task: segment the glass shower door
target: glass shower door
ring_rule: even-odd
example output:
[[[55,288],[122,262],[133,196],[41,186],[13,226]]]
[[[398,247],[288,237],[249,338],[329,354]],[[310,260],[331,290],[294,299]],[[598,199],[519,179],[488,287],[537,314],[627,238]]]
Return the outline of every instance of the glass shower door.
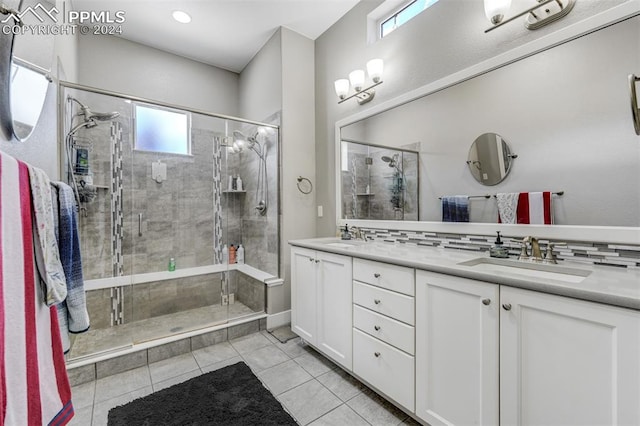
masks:
[[[148,107],[153,110],[186,116],[186,145],[183,152],[167,152],[173,149],[154,140],[155,145],[145,145],[142,112],[147,105],[134,105],[136,115],[133,128],[132,175],[130,213],[130,231],[133,237],[133,273],[130,317],[137,325],[133,335],[134,344],[226,323],[228,318],[227,305],[223,303],[226,290],[226,265],[221,265],[216,258],[215,242],[216,228],[222,226],[220,218],[216,216],[215,176],[221,173],[221,161],[216,162],[212,128],[218,127],[223,120],[155,106]],[[181,136],[172,134],[172,142]],[[179,119],[172,127],[181,126]]]

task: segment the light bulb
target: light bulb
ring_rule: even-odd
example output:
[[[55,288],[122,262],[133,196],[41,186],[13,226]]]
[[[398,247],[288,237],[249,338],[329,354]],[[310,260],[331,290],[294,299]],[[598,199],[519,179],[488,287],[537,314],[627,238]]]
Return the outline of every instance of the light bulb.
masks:
[[[493,25],[500,23],[509,9],[511,5],[511,0],[484,0],[485,13],[487,17]]]
[[[178,22],[186,24],[187,23],[191,22],[191,16],[185,12],[183,11],[177,10],[175,11],[174,11],[172,15],[174,19]]]
[[[362,89],[364,84],[365,78],[365,74],[363,70],[353,70],[349,75],[349,81],[351,82],[351,86],[355,89],[356,92],[360,92]]]
[[[367,73],[374,83],[378,83],[381,80],[383,71],[384,63],[382,59],[372,59],[366,63],[367,69]]]
[[[337,95],[340,99],[344,99],[347,95],[349,90],[349,80],[345,79],[339,79],[334,82],[335,90]]]

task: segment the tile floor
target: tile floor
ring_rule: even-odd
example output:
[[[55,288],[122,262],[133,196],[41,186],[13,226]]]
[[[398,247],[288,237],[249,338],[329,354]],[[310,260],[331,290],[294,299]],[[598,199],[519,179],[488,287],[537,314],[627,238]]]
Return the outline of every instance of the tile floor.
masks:
[[[350,426],[365,425],[418,425],[415,421],[343,371],[297,338],[283,344],[265,331],[256,333],[204,348],[129,371],[73,387],[73,402],[76,413],[70,424],[80,426],[103,426],[107,424],[107,416],[110,409],[164,388],[239,361],[244,361],[276,397],[300,425],[324,426],[329,425]]]

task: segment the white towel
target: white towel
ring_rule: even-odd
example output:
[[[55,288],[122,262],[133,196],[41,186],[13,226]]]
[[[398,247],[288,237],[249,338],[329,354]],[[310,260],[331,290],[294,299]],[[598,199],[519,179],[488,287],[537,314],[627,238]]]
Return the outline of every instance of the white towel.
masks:
[[[67,296],[67,286],[64,272],[60,257],[55,231],[51,189],[51,184],[45,172],[35,167],[28,165],[31,194],[33,206],[34,219],[33,223],[35,238],[35,245],[36,259],[41,282],[45,292],[45,303],[49,306],[62,302]]]
[[[514,224],[516,223],[517,216],[516,215],[518,203],[519,193],[498,193],[496,195],[498,207],[499,219],[501,223]]]
[[[547,191],[545,192],[526,192],[520,193],[519,198],[517,212],[517,223],[524,224],[553,224],[553,219],[552,196],[551,192]]]

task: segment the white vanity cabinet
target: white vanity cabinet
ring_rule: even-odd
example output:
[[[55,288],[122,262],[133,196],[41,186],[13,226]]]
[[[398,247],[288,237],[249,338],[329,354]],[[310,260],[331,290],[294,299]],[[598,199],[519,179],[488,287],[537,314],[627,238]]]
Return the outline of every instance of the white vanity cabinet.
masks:
[[[292,301],[291,324],[292,330],[302,338],[335,362],[350,370],[352,366],[352,257],[296,247],[291,248],[291,287]]]
[[[606,305],[509,287],[501,286],[500,329],[500,391],[501,425],[640,425],[640,312]]]
[[[622,308],[425,271],[416,271],[416,415],[431,425],[483,424],[488,425],[640,425],[640,312]]]
[[[415,402],[415,358],[415,328],[414,269],[400,266],[360,259],[353,259],[353,372],[367,382],[408,410],[414,412]]]
[[[499,285],[418,270],[416,274],[416,415],[431,425],[499,425]]]

